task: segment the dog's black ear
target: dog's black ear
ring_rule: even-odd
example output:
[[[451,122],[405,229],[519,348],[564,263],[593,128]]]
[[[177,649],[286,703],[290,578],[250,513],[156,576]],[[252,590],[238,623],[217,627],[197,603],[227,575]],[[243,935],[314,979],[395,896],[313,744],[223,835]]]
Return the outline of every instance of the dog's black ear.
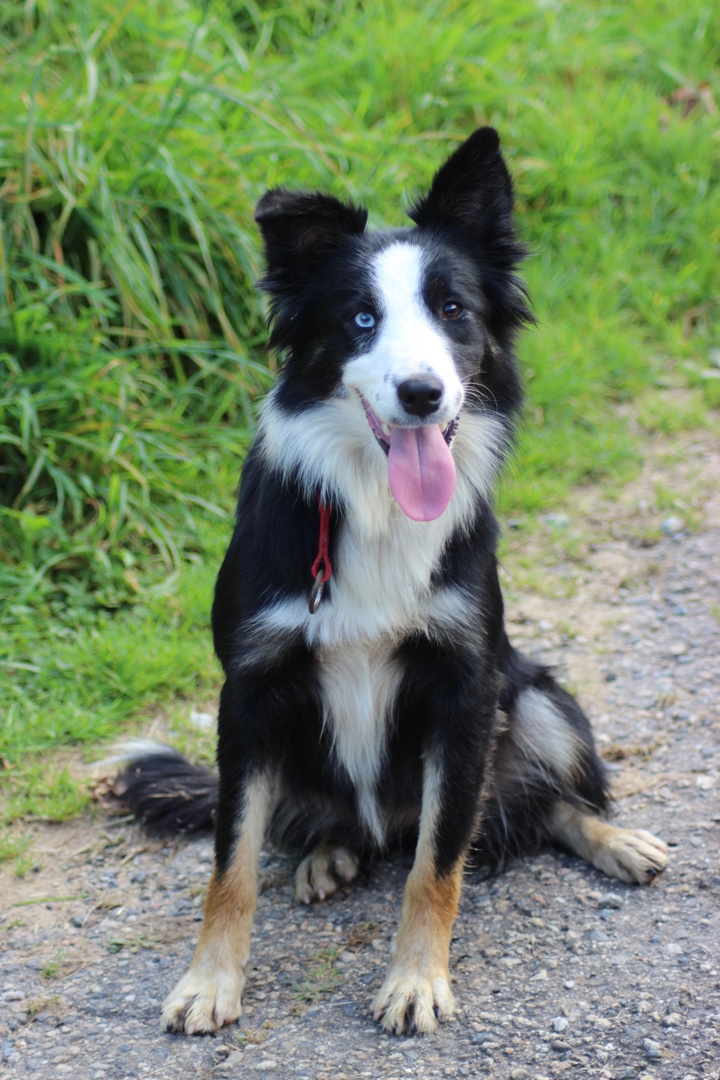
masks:
[[[511,178],[499,149],[500,139],[494,128],[484,127],[475,131],[448,159],[436,174],[427,195],[416,202],[408,212],[412,220],[422,227],[436,228],[456,224],[475,234],[509,225],[514,200]]]
[[[498,133],[490,127],[483,127],[474,132],[447,160],[437,173],[426,196],[417,201],[408,214],[420,227],[450,231],[455,241],[464,245],[478,262],[483,287],[494,313],[490,320],[495,335],[512,332],[523,323],[535,321],[528,307],[526,289],[515,273],[527,250],[516,236],[513,220],[514,195],[512,181],[500,151]]]
[[[257,203],[255,218],[263,236],[268,267],[270,273],[281,264],[314,263],[339,245],[350,235],[363,233],[367,219],[367,212],[364,208],[346,204],[331,196],[316,192],[295,192],[277,188],[266,192]]]

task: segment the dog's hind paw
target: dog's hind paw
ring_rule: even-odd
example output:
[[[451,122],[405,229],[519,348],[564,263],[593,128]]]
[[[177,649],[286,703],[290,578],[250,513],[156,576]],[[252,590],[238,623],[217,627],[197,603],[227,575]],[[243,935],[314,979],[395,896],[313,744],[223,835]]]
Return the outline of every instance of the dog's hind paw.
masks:
[[[373,1018],[381,1023],[384,1030],[397,1035],[434,1032],[437,1028],[437,1023],[450,1017],[454,1008],[454,1001],[447,977],[438,977],[431,979],[418,975],[393,975],[391,971],[372,1004]]]
[[[668,863],[667,845],[661,840],[645,830],[628,830],[605,825],[608,831],[593,861],[594,865],[607,874],[629,883],[646,884],[651,882],[664,870]]]
[[[357,875],[360,866],[355,855],[345,847],[334,847],[328,844],[321,844],[302,860],[297,869],[294,880],[294,897],[299,902],[309,904],[318,899],[323,900],[334,894],[338,887],[338,878],[349,884]]]
[[[242,1009],[241,1002],[244,978],[235,972],[219,971],[210,978],[195,974],[191,969],[177,985],[164,1002],[161,1023],[164,1031],[200,1035],[210,1033],[240,1018]]]
[[[595,815],[584,813],[572,806],[558,801],[553,811],[551,822],[552,835],[564,845],[603,872],[627,883],[648,884],[664,870],[668,863],[667,845],[661,840],[645,830],[630,830],[611,825]]]

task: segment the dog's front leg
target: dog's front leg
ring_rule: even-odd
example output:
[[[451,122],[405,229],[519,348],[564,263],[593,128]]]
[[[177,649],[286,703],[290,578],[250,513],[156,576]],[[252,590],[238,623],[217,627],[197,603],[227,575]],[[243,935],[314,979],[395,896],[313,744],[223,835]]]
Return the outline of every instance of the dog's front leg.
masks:
[[[257,901],[257,873],[258,859],[273,801],[273,782],[266,772],[255,772],[231,786],[236,789],[221,799],[216,842],[216,858],[204,907],[204,919],[195,953],[188,971],[164,1002],[161,1025],[168,1031],[196,1034],[208,1033],[239,1018],[250,944],[251,925]],[[235,821],[219,820],[223,805],[236,815]]]
[[[435,839],[440,812],[440,789],[442,778],[435,764],[426,762],[424,770],[423,805],[415,861],[406,885],[400,923],[391,964],[386,978],[372,1005],[374,1018],[381,1021],[385,1029],[396,1034],[433,1032],[439,1019],[447,1019],[452,1013],[454,1004],[448,967],[451,932],[458,908],[466,846],[461,842],[458,853],[449,866],[439,873]]]

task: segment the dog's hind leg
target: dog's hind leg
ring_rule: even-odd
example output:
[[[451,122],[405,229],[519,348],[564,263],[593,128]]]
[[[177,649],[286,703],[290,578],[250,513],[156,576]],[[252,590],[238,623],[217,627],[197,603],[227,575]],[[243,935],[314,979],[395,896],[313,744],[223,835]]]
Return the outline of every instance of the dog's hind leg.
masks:
[[[587,719],[576,701],[553,681],[542,690],[531,688],[521,693],[516,704],[515,739],[556,777],[557,789],[566,796],[552,802],[547,815],[547,829],[550,837],[608,875],[630,883],[644,884],[653,880],[667,865],[667,845],[647,831],[619,828],[604,821],[593,809],[602,811],[607,807],[602,765],[597,755]]]
[[[245,980],[245,969],[249,957],[251,925],[257,901],[257,870],[259,854],[273,800],[273,784],[265,773],[257,773],[247,781],[241,803],[240,822],[234,829],[235,839],[226,859],[216,860],[204,906],[204,919],[195,953],[188,971],[164,1002],[161,1024],[164,1029],[173,1032],[185,1030],[186,1034],[205,1034],[237,1019],[241,1013],[241,998]]]
[[[508,666],[507,731],[502,735],[497,747],[495,795],[488,808],[487,839],[490,849],[495,843],[495,858],[503,838],[513,854],[544,839],[561,844],[605,873],[626,882],[648,883],[667,866],[667,845],[647,831],[617,828],[601,819],[609,804],[604,768],[596,752],[589,722],[577,702],[555,682],[548,672],[511,649]]]
[[[594,815],[586,813],[574,806],[557,801],[550,814],[550,835],[557,841],[606,874],[629,883],[646,884],[651,882],[668,864],[667,846],[664,842],[645,830],[630,830],[613,826]]]

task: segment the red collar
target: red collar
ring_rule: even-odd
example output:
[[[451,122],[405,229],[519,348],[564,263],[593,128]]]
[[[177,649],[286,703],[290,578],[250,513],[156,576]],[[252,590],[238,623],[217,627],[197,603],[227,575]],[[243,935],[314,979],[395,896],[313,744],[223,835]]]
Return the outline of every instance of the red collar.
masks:
[[[318,609],[323,597],[324,587],[331,575],[332,570],[329,555],[329,525],[332,506],[324,503],[318,493],[318,503],[320,511],[320,526],[318,554],[311,568],[311,573],[314,580],[309,599],[309,612],[314,615]]]

